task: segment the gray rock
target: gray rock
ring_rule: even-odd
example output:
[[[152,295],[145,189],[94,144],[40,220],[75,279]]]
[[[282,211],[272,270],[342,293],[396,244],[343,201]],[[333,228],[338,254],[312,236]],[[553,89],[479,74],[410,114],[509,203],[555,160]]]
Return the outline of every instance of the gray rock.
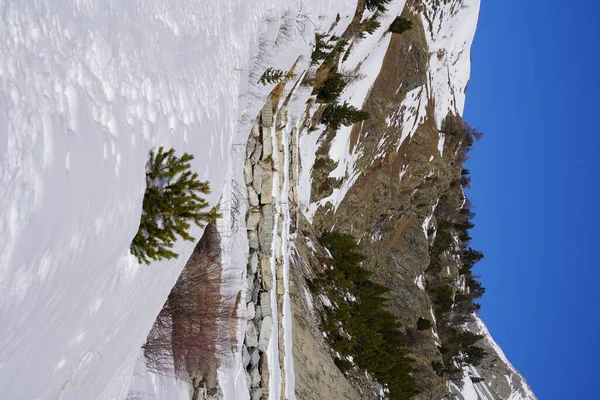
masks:
[[[256,328],[253,323],[249,322],[248,321],[246,328],[245,340],[245,344],[249,347],[256,347],[258,344],[258,336]]]
[[[251,387],[256,387],[260,386],[260,384],[261,380],[259,371],[257,366],[253,366],[250,371],[251,383]]]
[[[272,316],[272,312],[271,301],[270,293],[265,291],[261,291],[259,295],[259,299],[262,312],[262,316],[266,317],[267,316]]]
[[[262,174],[261,195],[260,200],[261,204],[271,204],[273,200],[272,191],[273,193],[273,172],[269,165],[262,165]]]
[[[268,357],[267,353],[261,353],[260,362],[260,367],[259,367],[261,374],[262,386],[264,389],[263,393],[266,397],[267,396],[269,395],[268,391],[269,383],[269,376]]]
[[[250,159],[250,161],[253,165],[258,163],[260,159],[262,152],[263,147],[262,143],[258,142],[257,142],[255,146],[254,152],[252,154],[249,159]]]
[[[260,359],[260,354],[259,350],[255,348],[251,353],[250,356],[250,364],[254,366],[258,366]]]
[[[262,320],[262,315],[263,317],[262,311],[262,307],[260,305],[256,305],[255,308],[255,319]]]
[[[250,158],[254,151],[256,146],[257,140],[253,137],[251,136],[248,140],[246,148],[246,157],[247,159]]]
[[[242,365],[245,369],[248,366],[251,361],[251,357],[247,350],[246,346],[242,346]]]
[[[259,205],[259,199],[257,194],[254,189],[250,186],[248,188],[248,202],[251,207],[258,207]],[[247,182],[248,185],[251,182]]]
[[[273,123],[273,102],[271,98],[269,98],[265,103],[262,110],[261,111],[261,123],[263,127],[263,131],[267,128],[271,127]]]
[[[249,269],[254,275],[257,272],[258,268],[258,257],[257,253],[253,253],[251,257],[250,256]]]
[[[251,394],[251,400],[260,400],[262,396],[262,388],[259,387],[251,389],[250,396]]]
[[[246,319],[251,320],[255,318],[255,306],[253,302],[249,302],[246,306]]]
[[[258,122],[255,122],[252,127],[251,133],[251,137],[252,137],[256,138],[260,136],[260,131]]]
[[[261,254],[260,259],[260,266],[262,281],[262,286],[264,290],[270,290],[272,286],[272,279],[271,268],[270,257],[265,255]]]
[[[246,381],[247,387],[250,392],[251,389],[251,377],[248,371],[245,371]]]
[[[244,180],[246,184],[246,185],[250,185],[252,183],[253,179],[253,169],[251,164],[248,159],[247,161],[246,159],[244,166]]]
[[[266,351],[272,333],[273,321],[272,317],[268,316],[263,319],[258,342],[258,349],[263,352]]]
[[[260,164],[256,164],[253,168],[253,174],[252,187],[259,196],[261,193],[262,187],[262,183],[263,169],[261,165]]]
[[[272,156],[273,150],[272,138],[270,129],[263,129],[262,136],[263,151],[262,156],[262,160],[265,160]]]
[[[262,217],[259,223],[259,228],[258,233],[259,237],[259,241],[264,253],[270,254],[272,246],[273,236],[273,228],[274,224],[273,207],[270,203],[261,208],[262,212]]]
[[[259,247],[259,239],[258,235],[256,231],[249,231],[248,237],[249,241],[249,245],[250,249],[255,250],[257,250]]]
[[[256,211],[250,211],[247,215],[246,222],[246,226],[247,230],[256,230],[257,227],[261,217],[260,213]]]
[[[255,284],[255,278],[254,274],[247,274],[247,298],[251,298],[254,290]]]

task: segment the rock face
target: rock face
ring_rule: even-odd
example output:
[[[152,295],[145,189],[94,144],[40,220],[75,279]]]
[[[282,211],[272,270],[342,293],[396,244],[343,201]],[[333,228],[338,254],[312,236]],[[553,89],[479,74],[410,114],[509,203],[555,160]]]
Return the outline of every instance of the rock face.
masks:
[[[393,34],[385,29],[378,31],[379,43],[385,44],[377,62],[369,63],[377,52],[365,51],[356,69],[370,85],[361,105],[371,118],[344,130],[327,129],[318,123],[326,105],[310,101],[299,123],[285,119],[292,92],[283,100],[266,102],[247,142],[244,174],[249,208],[246,220],[250,252],[247,266],[246,317],[248,321],[242,358],[251,399],[285,397],[284,336],[282,308],[287,289],[291,310],[294,391],[297,399],[379,399],[381,387],[362,372],[345,376],[334,363],[334,353],[321,331],[318,315],[323,309],[323,299],[313,297],[307,287],[330,254],[318,244],[317,233],[334,229],[353,234],[360,242],[366,257],[363,266],[374,272],[374,279],[390,288],[390,307],[406,332],[415,332],[418,318],[436,319],[432,314],[432,299],[426,289],[427,271],[430,264],[430,248],[438,225],[433,211],[461,174],[462,164],[456,157],[461,142],[441,133],[441,121],[449,113],[462,114],[468,73],[469,49],[477,20],[479,0],[422,0],[409,3],[403,11],[401,2],[393,3],[393,17],[400,13],[412,22],[414,28],[401,34]],[[462,381],[450,381],[437,375],[432,366],[442,360],[436,329],[420,333],[419,340],[411,340],[410,349],[420,393],[415,399],[471,399],[473,392],[479,400],[535,399],[524,380],[505,358],[481,322],[468,328],[487,337],[481,343],[490,355],[479,368],[465,367]],[[280,369],[277,380],[282,380],[282,393],[269,393],[269,363],[266,349],[278,343]],[[361,31],[362,15],[357,14],[345,30],[336,33],[351,42]],[[327,76],[329,66],[310,72],[318,76]],[[316,154],[306,154],[305,143],[314,147]],[[448,270],[447,279],[456,279],[456,271]],[[362,65],[377,65],[376,69],[360,70]],[[473,382],[471,378],[484,377],[486,382]],[[286,270],[289,274],[289,288],[285,288]],[[285,260],[289,261],[289,271],[284,268]]]

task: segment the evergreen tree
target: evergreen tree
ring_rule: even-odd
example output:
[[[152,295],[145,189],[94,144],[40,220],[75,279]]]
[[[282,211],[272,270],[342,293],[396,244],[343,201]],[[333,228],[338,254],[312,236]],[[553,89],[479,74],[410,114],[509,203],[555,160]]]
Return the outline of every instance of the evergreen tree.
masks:
[[[365,0],[365,7],[370,11],[377,11],[383,13],[387,12],[387,4],[391,2],[391,0]]]
[[[269,67],[263,74],[260,79],[259,82],[264,85],[276,83],[280,82],[283,78],[284,77],[284,73],[282,70],[276,69]]]
[[[220,216],[215,207],[207,211],[203,211],[209,204],[201,195],[210,193],[209,183],[198,180],[198,174],[190,172],[190,165],[193,155],[185,153],[180,157],[176,157],[174,148],[164,153],[164,148],[160,147],[157,153],[151,152],[146,168],[146,189],[143,201],[143,207],[139,229],[130,246],[131,253],[136,256],[139,262],[148,264],[153,260],[178,258],[178,254],[171,250],[179,236],[185,240],[190,241],[195,239],[188,233],[191,221],[201,227],[206,223],[213,221]]]
[[[321,87],[312,92],[317,94],[317,101],[324,103],[331,103],[335,101],[339,96],[348,83],[344,78],[342,74],[338,72],[331,72]]]
[[[396,17],[396,18],[392,23],[390,27],[390,30],[392,33],[401,34],[406,31],[412,29],[412,21],[402,17]]]
[[[325,111],[322,117],[321,122],[337,129],[342,125],[349,126],[355,123],[368,119],[370,116],[368,112],[360,110],[344,101],[344,104],[340,105],[336,103],[330,105]]]
[[[431,328],[432,326],[432,322],[427,319],[421,318],[419,318],[417,322],[417,330],[420,331],[427,330]]]

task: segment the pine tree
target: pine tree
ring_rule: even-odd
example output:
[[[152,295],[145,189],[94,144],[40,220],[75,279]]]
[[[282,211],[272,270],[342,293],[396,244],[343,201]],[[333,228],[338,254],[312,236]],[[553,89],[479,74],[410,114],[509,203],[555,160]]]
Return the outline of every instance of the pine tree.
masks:
[[[259,82],[264,85],[276,83],[280,82],[283,78],[284,77],[284,73],[282,70],[276,69],[269,67],[263,74],[260,79]]]
[[[360,110],[344,101],[344,104],[340,105],[336,103],[331,104],[325,111],[320,122],[327,124],[337,130],[341,125],[348,126],[367,119],[370,117],[368,112]]]
[[[190,161],[194,158],[192,154],[185,153],[180,157],[176,157],[174,148],[164,153],[164,148],[160,147],[157,153],[151,151],[146,170],[146,189],[143,201],[143,208],[139,229],[130,246],[131,253],[136,256],[139,262],[148,264],[153,260],[178,258],[178,254],[171,250],[179,236],[188,242],[195,239],[188,233],[191,221],[201,228],[206,223],[213,221],[220,216],[215,207],[207,211],[203,211],[209,204],[201,195],[211,193],[208,182],[199,181],[198,174],[190,171]]]
[[[400,34],[411,29],[413,25],[411,21],[405,18],[401,17],[396,17],[396,18],[392,23],[390,27],[390,31],[393,33]]]
[[[391,0],[365,0],[365,7],[370,11],[377,11],[383,13],[387,12],[387,4],[391,2]]]

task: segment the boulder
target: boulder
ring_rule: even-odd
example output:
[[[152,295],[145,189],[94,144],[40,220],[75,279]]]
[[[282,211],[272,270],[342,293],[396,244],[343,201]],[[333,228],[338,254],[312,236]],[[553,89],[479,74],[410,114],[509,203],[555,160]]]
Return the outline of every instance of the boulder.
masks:
[[[246,229],[249,230],[256,230],[257,227],[260,220],[261,216],[260,212],[256,211],[251,211],[247,214],[246,223]]]
[[[248,140],[246,148],[246,157],[247,159],[250,158],[254,151],[256,146],[257,141],[256,138],[255,138],[251,136]]]
[[[261,379],[259,371],[257,366],[253,366],[250,370],[251,383],[251,387],[259,387],[260,385]]]
[[[268,316],[263,319],[259,337],[258,344],[258,349],[263,352],[266,351],[272,333],[273,321],[272,316]]]
[[[246,319],[251,320],[255,318],[255,306],[253,302],[252,301],[246,304]]]
[[[268,164],[264,164],[266,165],[262,165],[262,176],[261,191],[260,204],[271,204],[273,200],[272,191],[273,193],[273,172],[271,168]],[[253,178],[256,179],[256,177]]]
[[[273,237],[273,230],[274,224],[273,207],[270,203],[261,208],[262,213],[262,217],[259,223],[258,236],[259,234],[259,241],[264,253],[268,254],[272,253],[271,252]]]
[[[258,268],[258,257],[257,253],[253,253],[250,258],[249,267],[249,272],[250,270],[252,274],[255,274],[257,272]]]
[[[262,187],[262,183],[263,169],[261,165],[260,164],[256,164],[253,168],[253,172],[252,187],[259,196],[261,193]]]
[[[263,129],[262,135],[262,139],[263,151],[261,159],[264,160],[268,159],[268,158],[272,157],[273,149],[272,139],[271,134],[271,130],[269,129]]]
[[[249,322],[248,322],[246,327],[245,342],[246,346],[250,347],[254,347],[258,346],[258,334],[256,328],[253,323]]]
[[[254,366],[258,366],[259,364],[260,358],[260,354],[259,350],[255,348],[250,354],[249,356],[250,358],[250,364]]]
[[[260,266],[262,281],[262,286],[264,290],[270,290],[272,286],[272,279],[271,268],[270,257],[265,255],[261,254],[260,259]]]
[[[268,399],[269,393],[269,375],[268,356],[265,352],[261,353],[260,362],[260,367],[259,369],[261,374],[261,378],[263,391],[263,396],[266,396]]]
[[[262,396],[262,388],[259,387],[251,389],[250,396],[251,394],[251,400],[260,400]]]
[[[251,389],[251,377],[248,371],[245,371],[246,382],[248,390],[250,391]]]
[[[263,147],[262,143],[258,142],[257,142],[255,146],[255,148],[252,154],[249,159],[250,161],[253,165],[258,163],[260,159],[262,152]]]
[[[251,357],[247,350],[246,346],[242,346],[242,366],[245,368],[249,365],[251,361]]]
[[[265,291],[261,291],[259,295],[259,299],[263,318],[264,317],[269,316],[272,316],[272,312],[271,301],[270,293]]]
[[[253,179],[253,168],[249,160],[246,160],[244,166],[244,180],[246,184],[246,185],[250,185],[252,183]]]
[[[257,250],[259,247],[259,239],[258,235],[256,231],[249,231],[248,237],[249,241],[249,245],[250,249],[255,250]]]
[[[255,190],[250,186],[248,186],[248,202],[251,207],[258,207],[259,205],[259,199],[257,194]],[[251,182],[252,181],[248,182],[248,181],[245,183],[250,184]],[[253,177],[249,178],[252,179],[252,178]]]

